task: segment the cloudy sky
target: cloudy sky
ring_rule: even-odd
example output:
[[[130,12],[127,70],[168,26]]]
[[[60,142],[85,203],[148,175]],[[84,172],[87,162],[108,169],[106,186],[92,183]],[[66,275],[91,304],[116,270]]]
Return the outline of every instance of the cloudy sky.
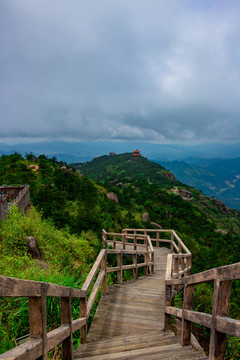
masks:
[[[240,0],[69,0],[0,0],[0,142],[19,141],[27,142],[46,139],[81,140],[135,140],[165,143],[229,142],[240,141]]]

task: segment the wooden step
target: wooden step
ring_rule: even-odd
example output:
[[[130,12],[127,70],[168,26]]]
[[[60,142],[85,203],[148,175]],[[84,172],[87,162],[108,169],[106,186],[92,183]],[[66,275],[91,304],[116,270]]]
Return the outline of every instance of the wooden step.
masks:
[[[90,360],[111,359],[121,360],[128,359],[168,359],[175,360],[180,359],[184,360],[191,359],[207,359],[207,357],[203,357],[201,353],[195,351],[190,347],[181,347],[178,339],[170,334],[163,331],[156,332],[150,331],[143,334],[128,336],[121,336],[111,339],[103,341],[98,341],[87,344],[81,345],[74,354],[74,359],[78,360],[86,358]]]

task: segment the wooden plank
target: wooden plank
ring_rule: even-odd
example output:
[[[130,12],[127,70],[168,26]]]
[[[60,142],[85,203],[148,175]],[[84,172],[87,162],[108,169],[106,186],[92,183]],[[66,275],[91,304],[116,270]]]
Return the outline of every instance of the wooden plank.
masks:
[[[86,325],[86,318],[78,318],[80,319],[73,320],[72,323],[72,331],[74,332],[76,331],[85,325]]]
[[[182,241],[179,236],[178,236],[174,230],[172,230],[172,235],[173,233],[174,237],[179,243],[186,253],[191,254],[191,253],[184,243]]]
[[[185,319],[195,323],[200,324],[209,328],[211,328],[212,322],[212,315],[210,314],[203,313],[190,310],[185,310]],[[170,315],[180,317],[178,318],[182,318],[182,314],[183,310],[178,308],[175,308],[170,306],[166,306],[165,308],[165,312]]]
[[[107,278],[106,263],[107,259],[106,258],[107,255],[106,252],[102,260],[101,265],[101,270],[104,271],[104,276],[102,281],[101,292],[102,290],[102,295],[105,295],[107,291]]]
[[[3,297],[41,297],[43,289],[44,289],[45,296],[56,297],[67,297],[71,295],[73,297],[79,297],[84,294],[83,290],[71,288],[49,283],[41,282],[30,280],[24,280],[10,277],[0,276],[0,296]]]
[[[93,288],[90,296],[87,303],[87,318],[89,317],[90,313],[97,295],[97,294],[104,279],[105,275],[105,271],[103,270],[101,270],[98,276]]]
[[[209,270],[196,274],[188,276],[184,278],[172,280],[166,280],[166,284],[169,285],[199,284],[200,283],[212,281],[216,279],[219,279],[220,281],[235,280],[240,278],[240,262],[230,265],[228,265],[216,268]]]
[[[88,276],[81,289],[87,293],[88,293],[90,287],[94,279],[101,264],[102,260],[106,253],[106,250],[101,250],[93,266],[90,271]]]
[[[114,249],[108,249],[106,250],[107,254],[119,254],[119,253],[123,254],[127,254],[131,255],[136,254],[140,255],[145,254],[148,252],[145,250],[130,250]],[[128,243],[127,245],[129,245]],[[138,244],[137,246],[139,246]]]
[[[70,325],[68,324],[62,324],[61,326],[56,329],[52,331],[47,334],[47,351],[49,351],[51,350],[56,346],[63,342],[64,342],[64,340],[70,336]]]
[[[216,319],[216,330],[219,332],[227,334],[235,337],[239,337],[240,339],[240,320],[236,320],[228,317],[222,316],[217,316]]]
[[[4,354],[0,355],[0,360],[31,360],[39,358],[42,354],[42,340],[40,339],[32,339],[24,343],[13,349],[4,353]]]

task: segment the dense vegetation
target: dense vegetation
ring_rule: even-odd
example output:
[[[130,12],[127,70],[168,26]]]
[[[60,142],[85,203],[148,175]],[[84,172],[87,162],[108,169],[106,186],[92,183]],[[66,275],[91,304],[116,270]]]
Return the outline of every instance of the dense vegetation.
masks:
[[[238,211],[229,209],[217,200],[206,197],[200,191],[179,182],[161,166],[142,158],[133,160],[131,154],[114,155],[99,157],[88,163],[71,165],[71,168],[54,158],[50,159],[43,155],[37,157],[28,153],[25,158],[16,153],[8,156],[3,155],[0,159],[0,184],[29,184],[31,188],[31,201],[34,206],[29,214],[21,215],[15,210],[0,227],[0,254],[1,258],[0,273],[4,275],[37,280],[42,280],[70,286],[81,286],[89,268],[93,262],[100,247],[101,229],[117,232],[125,228],[136,228],[153,227],[152,222],[158,223],[164,228],[174,228],[193,254],[193,273],[214,267],[240,261],[240,219]],[[22,300],[21,311],[10,318],[0,317],[0,328],[5,334],[0,345],[1,351],[6,351],[7,346],[12,346],[14,338],[27,332],[27,310],[26,301]],[[27,235],[35,236],[42,255],[42,261],[47,264],[47,270],[39,261],[31,259],[27,254],[25,239]],[[200,286],[197,291],[196,305],[199,311],[205,311],[211,304],[212,287]],[[238,282],[234,282],[231,309],[231,316],[239,319],[239,299],[240,287]],[[10,308],[16,311],[18,303],[2,301],[1,310],[5,313]],[[113,192],[118,198],[118,202],[108,198],[109,192]],[[142,216],[146,211],[149,215],[149,222],[142,222]],[[20,327],[16,326],[16,319],[19,320]],[[55,305],[48,304],[56,309]]]
[[[98,157],[89,162],[81,164],[72,164],[73,167],[81,171],[81,173],[96,181],[110,182],[114,183],[121,181],[127,182],[137,180],[146,183],[153,182],[161,186],[172,185],[173,181],[177,184],[180,183],[176,180],[169,178],[172,174],[164,169],[162,166],[154,162],[149,161],[145,158],[141,157],[134,159],[131,153],[127,153],[123,154],[117,155],[116,154],[107,156],[107,155]]]

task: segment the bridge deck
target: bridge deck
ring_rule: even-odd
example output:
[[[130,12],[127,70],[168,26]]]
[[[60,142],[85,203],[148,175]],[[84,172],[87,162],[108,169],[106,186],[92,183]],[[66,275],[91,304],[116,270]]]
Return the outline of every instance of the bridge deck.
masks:
[[[191,346],[185,347],[181,347],[180,342],[177,338],[169,333],[163,331],[164,321],[165,284],[164,286],[167,256],[169,249],[165,248],[155,248],[155,273],[138,279],[126,282],[120,285],[115,285],[109,286],[107,295],[102,296],[87,338],[88,344],[82,344],[74,353],[74,359],[82,359],[86,358],[94,360],[107,359],[175,359],[208,359],[203,353],[194,351]]]

